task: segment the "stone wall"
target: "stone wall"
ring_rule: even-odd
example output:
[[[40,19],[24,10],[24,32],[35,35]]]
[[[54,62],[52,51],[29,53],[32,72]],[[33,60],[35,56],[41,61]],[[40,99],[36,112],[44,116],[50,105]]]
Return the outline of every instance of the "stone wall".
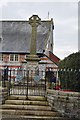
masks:
[[[4,101],[8,99],[8,91],[6,87],[4,88],[0,88],[0,104],[2,104],[6,102]]]
[[[49,103],[49,104],[54,111],[54,109],[58,111],[63,115],[61,116],[64,116],[76,118],[80,118],[80,93],[78,92],[67,92],[59,91],[55,90],[57,91],[49,89],[47,91],[47,99]]]

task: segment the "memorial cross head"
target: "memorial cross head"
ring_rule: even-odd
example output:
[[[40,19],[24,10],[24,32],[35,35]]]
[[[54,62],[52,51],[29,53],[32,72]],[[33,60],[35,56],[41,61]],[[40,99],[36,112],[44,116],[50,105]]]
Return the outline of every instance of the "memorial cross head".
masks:
[[[41,19],[37,16],[39,15],[33,15],[33,16],[29,18],[29,23],[32,27],[36,27],[41,23]]]

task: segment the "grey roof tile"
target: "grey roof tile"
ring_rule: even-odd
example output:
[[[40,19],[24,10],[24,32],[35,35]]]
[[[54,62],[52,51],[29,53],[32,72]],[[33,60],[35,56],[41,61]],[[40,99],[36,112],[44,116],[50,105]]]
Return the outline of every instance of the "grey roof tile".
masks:
[[[4,52],[28,52],[26,53],[30,52],[30,48],[31,36],[31,29],[32,29],[28,22],[29,21],[2,21],[2,34],[0,42],[0,53],[1,51]],[[43,21],[42,20],[41,25],[38,26],[37,31],[37,52],[41,53],[45,49],[45,45],[47,42],[46,37],[47,39],[48,32],[50,31],[51,27],[51,21]],[[1,28],[0,26],[0,30],[1,32]],[[1,25],[1,21],[0,23]]]

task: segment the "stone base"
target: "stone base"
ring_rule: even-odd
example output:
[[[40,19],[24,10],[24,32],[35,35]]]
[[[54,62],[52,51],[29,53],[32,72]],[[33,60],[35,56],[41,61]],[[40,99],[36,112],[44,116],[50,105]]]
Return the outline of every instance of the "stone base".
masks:
[[[27,66],[26,66],[28,70],[31,70],[29,71],[33,70],[34,70],[34,71],[39,69],[38,62],[39,61],[28,61],[27,64]]]
[[[26,70],[30,70],[28,71],[35,70],[33,71],[38,70],[39,70],[39,62],[41,59],[36,55],[27,55],[29,56],[25,59],[26,60],[21,63],[26,63],[23,65],[26,65]]]
[[[28,55],[28,57],[24,60],[29,61],[40,61],[41,59],[36,55]]]

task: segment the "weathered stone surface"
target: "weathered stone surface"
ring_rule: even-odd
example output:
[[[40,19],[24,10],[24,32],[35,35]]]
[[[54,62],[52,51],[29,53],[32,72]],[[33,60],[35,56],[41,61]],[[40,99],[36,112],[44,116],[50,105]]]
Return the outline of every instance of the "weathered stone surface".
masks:
[[[30,115],[31,116],[24,116],[14,115],[16,116],[12,115],[11,116],[9,115],[5,116],[3,116],[2,120],[73,120],[71,119],[73,118],[69,119],[71,118],[62,117],[58,117],[46,116],[34,116],[34,117]],[[74,120],[79,120],[77,119],[73,119]]]
[[[11,99],[7,100],[6,100],[5,104],[2,105],[2,115],[5,116],[7,115],[9,119],[11,115],[12,117],[12,115],[15,116],[15,119],[18,115],[20,119],[22,115],[23,118],[27,118],[27,116],[33,116],[34,119],[35,117],[35,120],[39,119],[48,120],[49,117],[50,120],[57,117],[58,117],[60,118],[61,114],[59,112],[55,111],[54,107],[53,110],[49,105],[46,98],[42,96],[29,96],[27,100],[26,99],[25,95],[24,97],[22,96],[10,96],[9,98]],[[31,117],[30,119],[32,119]]]
[[[37,100],[44,101],[47,99],[45,97],[41,96],[28,96],[28,98],[25,96],[21,96],[23,95],[19,96],[21,95],[12,95],[8,97],[8,99],[13,100],[27,100],[25,99],[29,100],[33,100],[37,101],[35,100],[39,101]]]
[[[48,104],[48,102],[44,101],[24,101],[24,105],[43,105],[47,106]]]
[[[6,100],[5,103],[6,104],[19,105],[23,105],[24,103],[24,101],[22,100]]]
[[[50,104],[51,108],[54,108],[60,112],[63,116],[72,117],[79,118],[80,120],[80,98],[79,100],[80,96],[80,93],[76,92],[67,92],[59,91],[51,90],[47,90],[47,99],[49,103],[49,106]]]
[[[43,105],[47,106],[48,104],[48,102],[46,101],[38,101],[26,100],[6,100],[5,102],[6,104],[19,105]]]
[[[55,116],[59,117],[59,113],[58,112],[48,111],[42,111],[44,110],[39,111],[27,110],[10,110],[4,109],[6,110],[2,109],[2,113],[4,114],[17,115],[31,115],[36,116],[34,115],[39,116],[51,116],[55,117]]]
[[[50,110],[52,109],[48,106],[41,106],[35,105],[37,106],[33,105],[15,105],[9,104],[5,104],[1,107],[4,109],[14,109],[19,110],[17,109],[22,110],[22,109],[27,110],[44,110],[45,111]]]
[[[2,88],[4,87],[0,87],[0,102],[1,104],[6,102],[4,101],[8,99],[8,91],[7,87]]]

